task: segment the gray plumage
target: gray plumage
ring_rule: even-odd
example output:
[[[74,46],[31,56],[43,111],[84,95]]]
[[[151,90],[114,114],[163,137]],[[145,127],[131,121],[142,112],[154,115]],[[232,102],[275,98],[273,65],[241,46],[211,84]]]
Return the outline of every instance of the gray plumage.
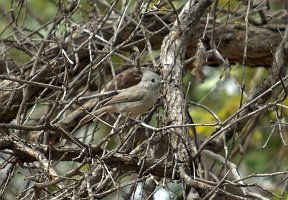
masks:
[[[94,114],[97,116],[102,115],[106,113],[120,113],[126,115],[137,116],[142,114],[152,108],[159,98],[161,81],[159,75],[151,71],[145,70],[143,73],[141,81],[137,85],[121,90],[118,94],[113,97],[107,102],[105,103],[103,107],[95,111]]]
[[[100,117],[105,114],[119,113],[123,115],[135,117],[144,113],[154,106],[158,99],[160,94],[161,82],[159,75],[146,69],[143,73],[141,80],[137,85],[122,90],[103,105],[103,107],[93,112],[94,116]],[[90,115],[82,119],[80,123],[82,125],[94,118]]]

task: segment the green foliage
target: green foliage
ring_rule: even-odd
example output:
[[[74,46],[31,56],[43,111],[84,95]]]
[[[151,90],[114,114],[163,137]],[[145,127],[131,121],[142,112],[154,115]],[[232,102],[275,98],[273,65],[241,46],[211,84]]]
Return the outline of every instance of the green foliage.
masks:
[[[261,68],[254,68],[244,67],[244,73],[241,65],[231,67],[232,68],[228,75],[227,72],[224,68],[210,68],[204,69],[206,76],[204,84],[196,83],[190,73],[187,71],[184,81],[185,88],[187,88],[189,81],[191,84],[187,99],[201,104],[207,107],[217,115],[222,122],[239,110],[241,99],[241,90],[242,80],[244,80],[245,90],[243,97],[243,103],[248,95],[256,85],[261,84],[265,77],[267,76],[268,70]],[[276,122],[276,116],[275,111],[271,110],[271,112],[267,112],[259,118],[249,140],[247,149],[241,154],[236,154],[232,159],[237,163],[241,163],[240,168],[242,173],[249,174],[253,174],[254,172],[263,173],[270,171],[283,171],[287,170],[288,163],[288,159],[282,156],[288,154],[288,152],[279,138],[279,130],[277,125],[272,122]],[[190,106],[189,112],[195,123],[202,124],[208,124],[217,123],[217,120],[208,112],[204,109],[196,106]],[[195,128],[200,138],[209,136],[215,128],[211,126],[199,126]],[[234,143],[234,148],[237,148],[245,135],[249,126],[249,122],[240,134],[236,134],[236,140]],[[283,109],[283,120],[287,115],[287,109]],[[270,139],[269,136],[274,126],[276,127]],[[281,181],[281,176],[274,177],[278,182]],[[287,106],[287,98],[282,104]],[[268,140],[268,144],[264,149],[263,146]],[[267,184],[272,179],[266,178]],[[282,130],[285,136],[286,129]],[[284,149],[279,152],[279,148]],[[229,148],[233,147],[230,143]],[[286,136],[284,140],[288,141]],[[241,157],[243,153],[245,156]]]

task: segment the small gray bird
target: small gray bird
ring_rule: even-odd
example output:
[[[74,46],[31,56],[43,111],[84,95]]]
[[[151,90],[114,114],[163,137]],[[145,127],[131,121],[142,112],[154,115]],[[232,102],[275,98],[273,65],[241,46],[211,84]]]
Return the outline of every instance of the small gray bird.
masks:
[[[100,117],[105,114],[119,113],[123,115],[135,117],[140,115],[144,113],[154,106],[158,99],[159,98],[161,85],[164,82],[160,80],[160,75],[146,69],[143,73],[141,80],[137,85],[122,90],[103,105],[103,107],[93,112],[93,115]],[[91,120],[92,116],[91,115],[86,117],[81,120],[80,124],[84,124]]]

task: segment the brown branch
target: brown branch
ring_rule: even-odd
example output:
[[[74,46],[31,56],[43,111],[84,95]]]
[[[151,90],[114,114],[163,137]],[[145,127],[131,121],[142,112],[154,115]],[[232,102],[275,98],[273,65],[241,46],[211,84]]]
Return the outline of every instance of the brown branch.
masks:
[[[281,37],[277,29],[271,26],[261,27],[256,27],[250,26],[248,32],[249,41],[247,45],[247,57],[245,63],[249,66],[270,66],[272,59],[271,51],[280,43]],[[243,25],[228,24],[225,28],[224,34],[221,28],[222,24],[216,24],[216,29],[213,38],[216,44],[221,40],[218,50],[223,56],[227,57],[231,64],[239,62],[241,63],[242,61],[244,45],[243,40],[246,31]],[[52,64],[55,59],[54,68],[60,74],[65,71],[63,64],[63,58],[59,58],[59,53],[62,48],[67,49],[71,43],[76,44],[80,46],[77,52],[81,66],[77,68],[80,70],[86,64],[89,54],[87,51],[87,44],[81,44],[81,41],[88,41],[90,35],[79,31],[64,42],[64,40],[61,45],[52,44],[46,48],[43,56]],[[0,116],[0,122],[8,122],[15,118],[22,96],[21,90],[16,90],[12,97],[12,91],[5,91],[0,94],[0,112],[4,114]],[[153,49],[160,49],[164,36],[168,33],[161,22],[153,15],[147,15],[143,20],[143,26],[148,27],[148,30],[152,32],[149,37],[149,39]],[[201,38],[205,25],[205,21],[199,21],[199,24],[195,27],[192,35],[187,38],[187,50],[184,57],[189,58],[195,55],[198,39]],[[37,75],[29,81],[46,84],[49,79],[56,74],[50,66],[43,66]],[[126,40],[129,35],[135,28],[135,24],[132,23],[130,26],[125,26],[125,29],[119,34],[115,44],[119,44]],[[39,87],[30,87],[29,93],[27,97],[27,102],[31,102],[41,91]],[[145,37],[140,43],[141,38],[136,37],[131,39],[130,43],[142,50],[145,46]],[[217,58],[210,57],[208,63],[212,65],[222,64]],[[176,19],[172,17],[166,18],[162,16],[166,24],[170,24]],[[109,41],[112,31],[108,29],[105,35],[105,39]],[[130,51],[132,49],[132,45],[130,46],[125,45],[125,49],[122,50]],[[209,33],[212,28],[208,27],[206,36],[209,42]],[[0,85],[1,88],[6,86],[4,81]],[[31,65],[25,68],[26,71],[32,67]],[[283,31],[282,26],[278,30]],[[93,38],[95,43],[97,39]],[[71,70],[71,74],[75,73]]]
[[[0,80],[9,80],[14,82],[23,83],[29,85],[37,86],[51,89],[55,90],[59,90],[63,91],[63,88],[58,86],[51,85],[38,82],[30,81],[28,81],[16,78],[5,76],[7,75],[0,75]]]
[[[186,114],[186,102],[183,91],[182,84],[183,72],[184,66],[184,59],[186,51],[186,46],[190,36],[196,30],[196,26],[201,16],[207,8],[212,2],[208,0],[198,2],[194,1],[188,1],[179,16],[180,21],[175,22],[173,29],[165,38],[163,41],[163,44],[161,48],[161,54],[160,58],[163,69],[163,75],[166,80],[167,84],[165,84],[165,91],[166,95],[165,99],[164,106],[166,112],[166,116],[168,120],[171,125],[182,125],[187,123]],[[187,133],[185,128],[178,128],[174,130],[178,132],[178,134],[183,135],[187,143],[189,141]],[[172,147],[176,150],[179,146],[179,138],[174,134],[172,141]],[[179,152],[182,152],[181,148],[178,148]]]
[[[83,162],[87,150],[77,148],[67,147],[56,147],[44,145],[38,145],[33,147],[29,144],[12,136],[5,136],[0,139],[0,150],[8,149],[17,152],[16,154],[20,162],[30,162],[41,161],[41,162],[47,158],[57,161],[59,160],[66,161]],[[142,166],[139,166],[139,162],[143,159],[134,155],[118,153],[114,153],[110,156],[101,160],[106,164],[111,167],[116,167],[120,170],[138,171],[142,167],[145,175],[150,173],[156,176],[163,177],[166,172],[166,176],[171,176],[172,172],[172,168],[171,163],[164,163],[154,159],[148,158],[147,157],[145,161]],[[89,148],[89,153],[93,156],[91,157],[100,158],[103,153],[102,149],[95,145],[91,145]]]

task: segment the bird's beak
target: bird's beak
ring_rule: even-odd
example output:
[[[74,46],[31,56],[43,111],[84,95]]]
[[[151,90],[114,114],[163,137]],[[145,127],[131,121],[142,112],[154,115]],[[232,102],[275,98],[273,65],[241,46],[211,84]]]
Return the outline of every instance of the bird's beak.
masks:
[[[166,83],[167,82],[163,80],[159,83],[162,84]]]

